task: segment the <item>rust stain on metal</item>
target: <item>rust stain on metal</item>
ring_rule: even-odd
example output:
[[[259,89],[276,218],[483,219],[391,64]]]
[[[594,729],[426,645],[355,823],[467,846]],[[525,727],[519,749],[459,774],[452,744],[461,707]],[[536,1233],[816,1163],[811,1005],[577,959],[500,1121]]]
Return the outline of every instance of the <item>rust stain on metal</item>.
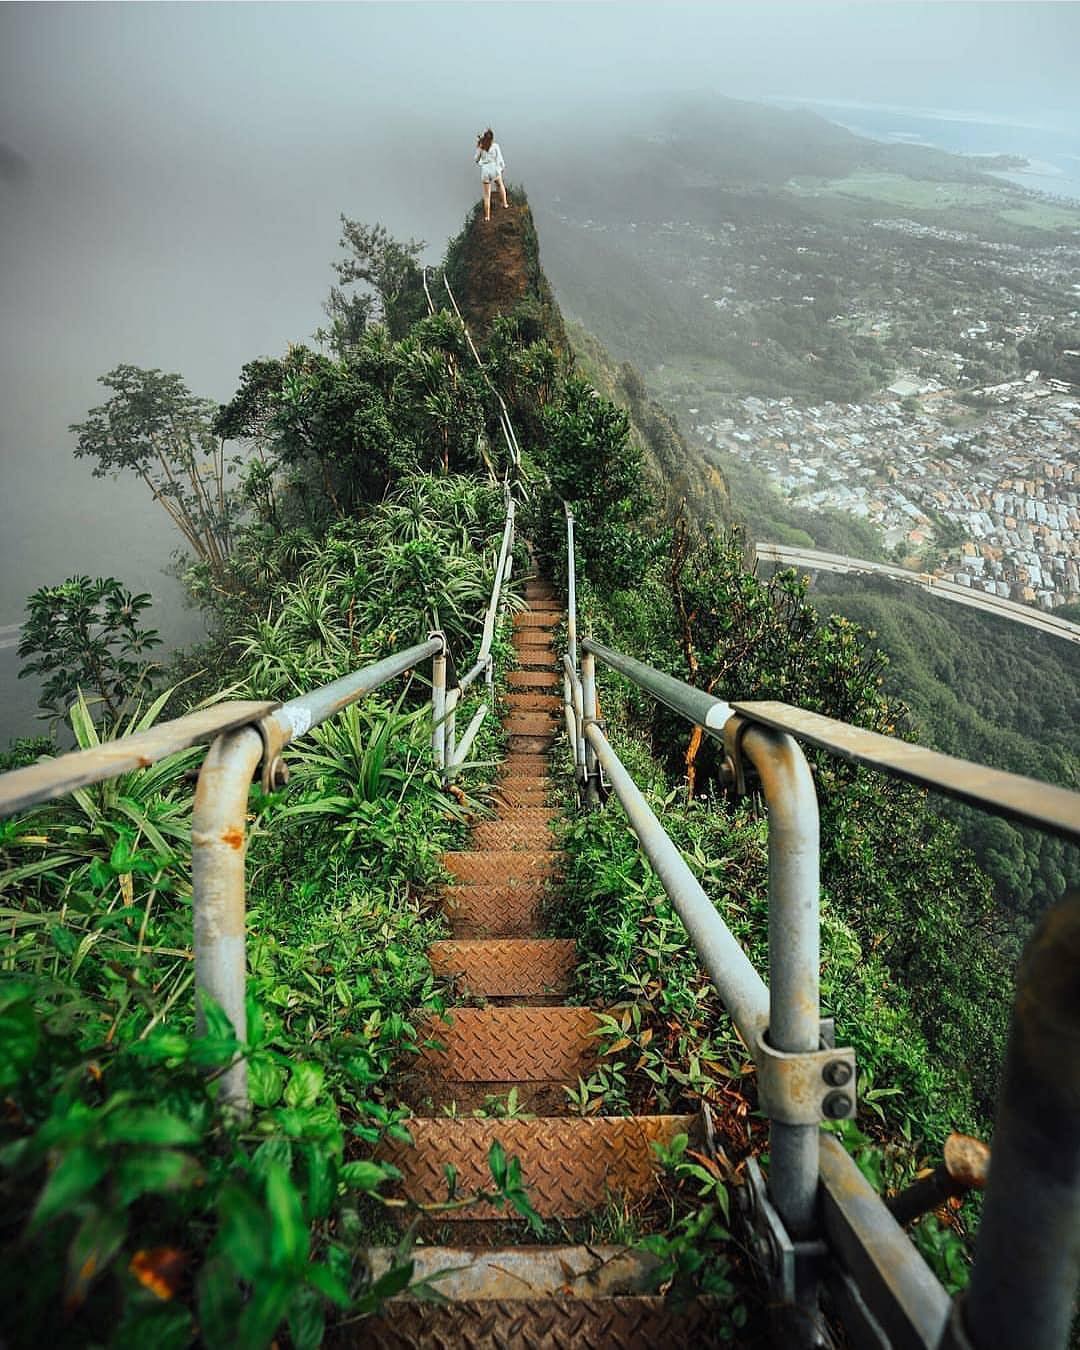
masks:
[[[222,842],[234,849],[239,849],[243,847],[245,837],[243,828],[231,826],[224,831],[220,837]]]

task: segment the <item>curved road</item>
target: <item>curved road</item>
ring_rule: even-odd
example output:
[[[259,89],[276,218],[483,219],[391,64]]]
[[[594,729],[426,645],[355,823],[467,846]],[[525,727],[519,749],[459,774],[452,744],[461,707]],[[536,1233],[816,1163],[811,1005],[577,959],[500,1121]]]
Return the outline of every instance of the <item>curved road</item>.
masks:
[[[1055,617],[1052,612],[1037,609],[950,582],[925,573],[916,573],[896,566],[851,558],[821,551],[794,548],[772,543],[759,543],[756,547],[757,561],[838,573],[882,575],[904,583],[914,585],[947,599],[1024,624],[1041,632],[1080,644],[1080,625]]]

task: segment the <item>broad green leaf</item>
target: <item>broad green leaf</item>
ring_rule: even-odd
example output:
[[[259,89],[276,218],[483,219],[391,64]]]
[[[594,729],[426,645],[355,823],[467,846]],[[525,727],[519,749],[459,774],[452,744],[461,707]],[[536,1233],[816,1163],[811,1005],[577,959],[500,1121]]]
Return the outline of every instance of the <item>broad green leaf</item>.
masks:
[[[218,1251],[230,1261],[237,1275],[250,1283],[264,1275],[268,1262],[268,1225],[265,1211],[246,1190],[235,1184],[224,1187],[218,1201],[219,1229],[215,1244]]]
[[[251,1172],[265,1182],[268,1176],[271,1165],[276,1164],[287,1172],[291,1172],[293,1157],[293,1145],[289,1140],[276,1138],[264,1141],[254,1153],[251,1162]]]
[[[304,1277],[308,1284],[330,1301],[341,1307],[349,1307],[352,1301],[345,1285],[341,1279],[325,1265],[313,1263],[308,1265],[304,1273]],[[410,1262],[409,1271],[413,1268]]]
[[[323,1301],[314,1289],[301,1286],[294,1293],[288,1307],[287,1318],[290,1334],[296,1350],[317,1350],[322,1343],[325,1330],[325,1314]]]
[[[34,1231],[65,1210],[91,1190],[105,1174],[107,1167],[106,1158],[85,1146],[76,1146],[64,1155],[50,1174],[31,1218],[30,1231]]]
[[[32,1003],[28,1000],[10,1004],[0,1012],[0,1090],[6,1091],[14,1087],[21,1077],[23,1071],[35,1058],[40,1042],[40,1031]]]
[[[329,1214],[336,1194],[336,1162],[319,1144],[309,1144],[304,1147],[307,1155],[307,1210],[309,1222],[324,1218]]]
[[[232,1264],[225,1258],[219,1256],[205,1262],[198,1276],[197,1290],[200,1333],[210,1350],[236,1350],[235,1328],[242,1306],[242,1296]]]
[[[268,1345],[285,1316],[295,1289],[295,1281],[290,1275],[268,1275],[255,1285],[236,1327],[233,1344],[246,1350],[260,1350]]]
[[[115,1169],[115,1182],[120,1205],[128,1206],[143,1193],[174,1189],[194,1180],[200,1170],[196,1161],[190,1155],[169,1149],[138,1152],[122,1160]]]
[[[277,1270],[293,1269],[307,1261],[309,1242],[309,1232],[303,1216],[300,1196],[286,1169],[273,1161],[267,1168],[266,1199],[272,1222],[270,1246],[272,1263]]]
[[[248,1066],[248,1083],[251,1100],[254,1105],[260,1107],[269,1107],[274,1105],[281,1099],[284,1082],[284,1072],[263,1054],[250,1058]]]
[[[161,1146],[192,1145],[199,1142],[200,1135],[187,1123],[153,1107],[135,1107],[108,1114],[104,1124],[104,1137],[111,1142]]]
[[[325,1072],[322,1065],[309,1062],[303,1062],[293,1066],[291,1078],[285,1090],[285,1100],[288,1105],[295,1108],[306,1108],[314,1105],[321,1091]]]
[[[376,1190],[380,1184],[388,1178],[387,1170],[383,1165],[369,1160],[360,1160],[347,1163],[340,1170],[341,1180],[351,1189],[371,1192]]]

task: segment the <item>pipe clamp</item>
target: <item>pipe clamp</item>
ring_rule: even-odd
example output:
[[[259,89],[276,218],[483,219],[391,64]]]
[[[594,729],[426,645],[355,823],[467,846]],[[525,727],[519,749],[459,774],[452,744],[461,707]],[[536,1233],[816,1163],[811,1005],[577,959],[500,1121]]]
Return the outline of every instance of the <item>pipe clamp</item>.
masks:
[[[777,1050],[768,1043],[767,1032],[759,1034],[754,1050],[761,1106],[771,1120],[791,1125],[817,1125],[823,1120],[853,1119],[856,1114],[856,1071],[854,1050],[849,1047],[826,1047],[813,1052],[787,1053]]]

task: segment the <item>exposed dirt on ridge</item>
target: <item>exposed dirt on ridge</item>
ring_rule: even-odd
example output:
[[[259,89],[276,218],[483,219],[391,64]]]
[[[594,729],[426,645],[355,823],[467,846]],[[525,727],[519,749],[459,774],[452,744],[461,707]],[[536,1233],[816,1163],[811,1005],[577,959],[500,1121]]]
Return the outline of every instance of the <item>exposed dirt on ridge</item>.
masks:
[[[512,203],[507,209],[493,202],[491,219],[486,222],[480,214],[465,233],[461,257],[462,266],[468,278],[467,290],[460,299],[467,323],[479,334],[485,333],[499,314],[508,314],[529,292],[530,269],[525,234],[531,225],[528,207]]]

